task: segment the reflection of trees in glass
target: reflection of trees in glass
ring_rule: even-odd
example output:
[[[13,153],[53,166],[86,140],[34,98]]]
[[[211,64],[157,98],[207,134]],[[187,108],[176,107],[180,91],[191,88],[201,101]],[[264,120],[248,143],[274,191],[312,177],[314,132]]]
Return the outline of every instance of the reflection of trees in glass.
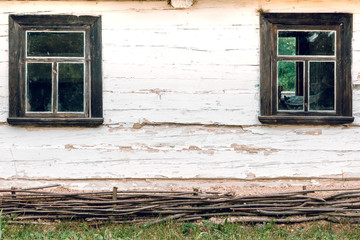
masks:
[[[282,86],[283,87],[283,91],[295,91],[296,73],[296,63],[294,62],[278,62],[278,86]]]
[[[335,31],[279,31],[278,38],[278,53],[280,56],[293,55],[312,55],[333,56],[335,53]]]
[[[278,42],[278,48],[279,55],[296,55],[296,38],[294,37],[279,37]]]
[[[335,54],[335,31],[279,31],[278,38],[278,56],[309,55],[326,55],[330,56]],[[297,70],[295,62],[279,62],[278,69],[278,85],[282,87],[284,91],[295,91],[296,85],[296,80]]]
[[[283,91],[295,91],[296,73],[296,71],[295,62],[279,62],[278,67],[278,85],[283,87]],[[279,37],[278,41],[278,47],[279,55],[296,55],[296,38],[294,37]]]
[[[58,107],[59,111],[64,112],[84,112],[84,66],[81,62],[80,64],[76,63],[59,63],[58,92]]]

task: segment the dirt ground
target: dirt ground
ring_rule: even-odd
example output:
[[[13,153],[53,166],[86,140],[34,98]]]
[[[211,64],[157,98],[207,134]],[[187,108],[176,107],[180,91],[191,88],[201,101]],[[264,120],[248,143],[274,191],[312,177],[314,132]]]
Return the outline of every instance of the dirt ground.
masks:
[[[300,191],[306,188],[306,190],[335,189],[343,190],[347,189],[360,188],[360,180],[324,179],[282,179],[252,180],[224,179],[121,179],[117,180],[111,179],[71,180],[29,180],[15,179],[13,180],[0,180],[0,189],[8,189],[12,187],[19,189],[47,186],[59,184],[59,186],[46,189],[46,191],[65,193],[84,191],[86,192],[99,191],[112,191],[113,187],[117,187],[118,191],[139,190],[164,191],[186,191],[197,190],[203,192],[209,192],[232,193],[239,196],[254,195],[272,193],[295,191]],[[315,194],[317,196],[328,196],[337,191],[320,191]]]

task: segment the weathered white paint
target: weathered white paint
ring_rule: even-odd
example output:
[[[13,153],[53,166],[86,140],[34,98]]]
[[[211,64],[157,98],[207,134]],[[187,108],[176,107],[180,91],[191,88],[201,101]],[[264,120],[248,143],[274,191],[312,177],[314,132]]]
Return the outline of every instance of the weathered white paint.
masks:
[[[64,178],[241,178],[266,177],[360,177],[359,159],[360,141],[360,0],[337,1],[259,0],[198,0],[190,8],[176,10],[165,1],[71,2],[71,9],[68,2],[14,1],[0,1],[0,178]],[[101,15],[103,26],[103,60],[104,112],[105,124],[97,128],[49,128],[15,127],[5,124],[8,113],[8,14],[82,14]],[[262,126],[257,119],[259,111],[259,21],[258,12],[259,8],[272,12],[352,12],[354,16],[353,51],[353,110],[355,123],[345,126]]]
[[[175,8],[188,8],[192,6],[193,2],[193,0],[171,0],[171,5]]]
[[[303,176],[347,175],[360,174],[358,166],[360,128],[347,127],[301,127],[295,128],[291,126],[275,127],[263,127],[259,126],[237,127],[171,126],[147,126],[137,129],[110,125],[99,128],[91,129],[46,129],[20,128],[5,130],[5,125],[2,129],[1,136],[8,136],[11,130],[11,138],[2,139],[0,143],[2,155],[1,164],[5,166],[0,169],[0,175],[4,177],[15,177],[89,178],[112,177],[117,178],[128,177],[148,178],[155,177],[234,177],[245,178],[253,174],[258,177]],[[335,144],[333,140],[339,136],[348,136]]]

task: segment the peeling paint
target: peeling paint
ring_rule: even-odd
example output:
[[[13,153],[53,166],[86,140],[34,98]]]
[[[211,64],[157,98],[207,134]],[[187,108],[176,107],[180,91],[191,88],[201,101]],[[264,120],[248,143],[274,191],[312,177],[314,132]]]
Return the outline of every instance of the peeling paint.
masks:
[[[267,148],[262,148],[250,147],[246,145],[241,145],[234,143],[230,146],[237,152],[245,152],[251,154],[257,154],[262,153],[267,156],[275,152],[277,152],[280,150]]]
[[[121,126],[114,127],[112,126],[110,127],[109,128],[109,132],[119,131],[125,129]]]
[[[143,147],[150,153],[155,153],[160,152],[160,150],[147,146]]]
[[[298,130],[294,130],[294,132],[298,135],[322,135],[322,129],[305,130],[296,129]]]
[[[158,176],[165,178],[254,178],[344,176],[359,177],[360,131],[360,14],[358,0],[334,1],[322,1],[274,0],[244,1],[224,0],[201,0],[186,10],[175,10],[164,1],[103,1],[99,4],[91,1],[72,1],[71,12],[66,1],[58,1],[54,4],[35,1],[0,1],[0,8],[3,13],[0,24],[0,103],[0,177],[7,178],[18,177],[39,179],[54,178],[154,178]],[[7,125],[8,107],[8,29],[8,13],[17,14],[51,14],[102,15],[103,96],[104,124],[97,128],[65,128],[15,127]],[[354,12],[352,66],[354,123],[340,126],[280,125],[263,125],[258,121],[260,96],[259,85],[260,74],[259,17],[256,9],[263,11],[278,12]]]
[[[128,152],[133,151],[133,148],[130,146],[119,146],[118,149],[122,151]]]
[[[66,144],[65,147],[65,149],[70,150],[77,149],[71,144]]]
[[[187,149],[192,150],[200,151],[201,149],[199,147],[195,146],[191,145],[193,146],[188,146],[190,147]]]
[[[133,125],[133,129],[141,129],[143,126],[143,124],[138,123],[134,123]]]

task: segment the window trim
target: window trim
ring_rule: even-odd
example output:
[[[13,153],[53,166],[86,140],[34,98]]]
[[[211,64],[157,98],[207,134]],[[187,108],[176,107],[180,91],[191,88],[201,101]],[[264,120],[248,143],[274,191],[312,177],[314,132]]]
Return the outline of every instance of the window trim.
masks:
[[[102,84],[102,57],[101,16],[88,16],[84,15],[80,16],[68,15],[9,15],[9,116],[7,120],[9,124],[15,125],[32,126],[86,126],[90,127],[97,126],[103,123]],[[50,31],[82,31],[90,33],[85,38],[85,47],[89,53],[89,57],[84,56],[85,61],[90,68],[89,73],[89,91],[84,93],[88,107],[88,112],[83,117],[76,113],[57,114],[59,116],[49,116],[45,114],[30,114],[25,111],[25,87],[26,80],[24,76],[26,67],[25,54],[26,44],[26,31],[41,31],[45,29],[50,29]]]
[[[352,14],[344,13],[260,13],[260,114],[258,117],[259,121],[266,124],[344,124],[353,122],[352,109],[351,61],[352,23]],[[335,72],[336,76],[335,87],[335,112],[312,111],[308,112],[301,111],[297,112],[285,111],[277,111],[277,73],[276,69],[277,47],[277,38],[278,30],[331,30],[336,31],[336,65]],[[325,61],[326,57],[313,58],[314,57],[307,57],[309,61],[316,61],[321,58]],[[299,62],[303,58],[299,55]]]

